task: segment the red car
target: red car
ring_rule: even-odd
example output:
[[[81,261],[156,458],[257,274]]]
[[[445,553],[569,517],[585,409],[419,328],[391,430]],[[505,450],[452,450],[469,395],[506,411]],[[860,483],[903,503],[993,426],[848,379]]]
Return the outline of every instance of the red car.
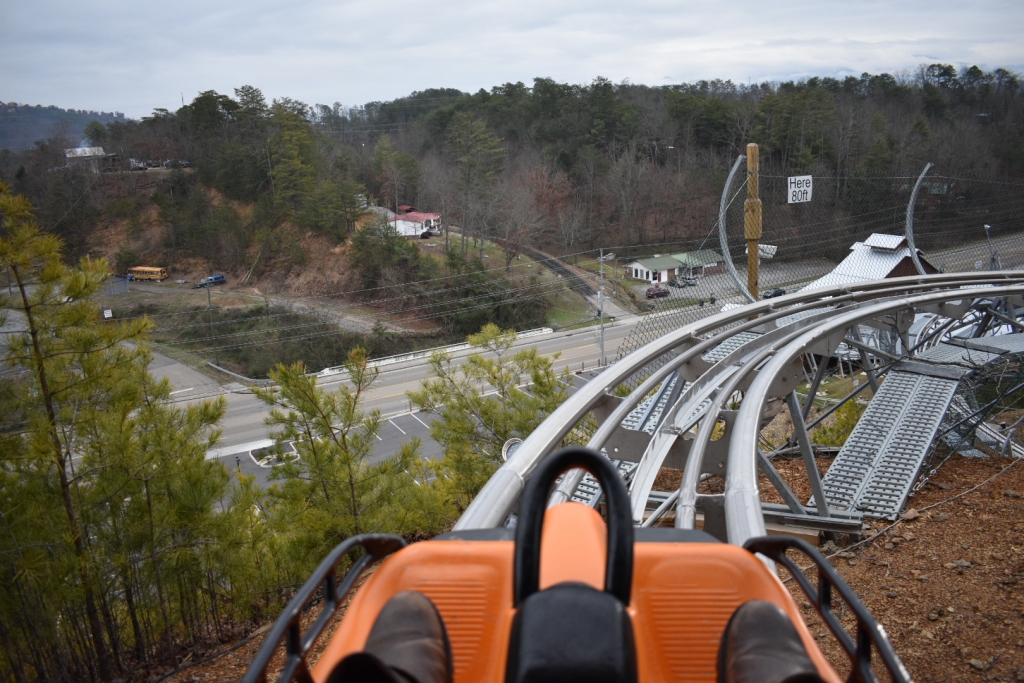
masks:
[[[663,289],[656,285],[656,286],[648,288],[646,292],[646,298],[650,299],[654,298],[663,297],[667,297],[670,293],[668,289]]]

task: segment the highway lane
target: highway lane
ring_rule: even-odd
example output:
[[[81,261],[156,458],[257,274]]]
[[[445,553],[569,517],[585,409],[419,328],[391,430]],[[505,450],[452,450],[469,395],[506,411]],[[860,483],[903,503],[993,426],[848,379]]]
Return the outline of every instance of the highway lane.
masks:
[[[228,405],[221,423],[222,435],[218,447],[207,456],[221,460],[229,468],[256,475],[261,484],[268,485],[271,468],[261,466],[259,453],[253,455],[251,451],[270,445],[270,428],[264,423],[270,408],[240,384],[230,383],[220,387],[203,374],[158,354],[152,370],[157,377],[168,377],[173,386],[173,399],[188,402],[223,395]],[[436,416],[412,410],[406,392],[420,388],[423,380],[433,377],[425,358],[383,367],[362,402],[363,411],[379,410],[384,418],[372,459],[377,460],[393,455],[402,444],[414,437],[421,439],[421,457],[432,458],[441,456],[441,448],[429,435],[429,426]],[[555,371],[592,369],[597,365],[600,353],[600,329],[594,328],[530,338],[517,342],[515,348],[535,346],[542,355],[557,356],[554,362]],[[613,360],[618,347],[630,333],[637,319],[632,318],[605,326],[605,357]],[[334,390],[346,379],[344,374],[320,379],[319,385]],[[456,362],[469,355],[468,351],[456,354]]]

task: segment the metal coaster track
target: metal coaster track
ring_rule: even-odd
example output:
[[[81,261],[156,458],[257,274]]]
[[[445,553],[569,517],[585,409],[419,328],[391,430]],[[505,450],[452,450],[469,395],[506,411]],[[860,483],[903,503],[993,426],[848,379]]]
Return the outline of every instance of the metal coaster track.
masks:
[[[913,276],[804,291],[735,308],[686,325],[643,346],[602,371],[551,414],[495,473],[458,521],[454,530],[500,527],[516,513],[521,493],[534,470],[590,414],[599,424],[586,446],[603,451],[612,459],[639,463],[630,476],[634,524],[649,523],[675,505],[675,526],[692,529],[702,512],[704,528],[737,545],[765,533],[765,517],[827,530],[860,531],[860,512],[810,503],[830,499],[816,470],[804,419],[823,372],[817,372],[803,406],[794,390],[806,376],[805,365],[821,369],[842,345],[841,359],[856,358],[868,374],[870,386],[878,387],[878,376],[895,367],[911,373],[933,361],[915,352],[935,346],[951,329],[977,337],[1002,329],[1024,330],[1015,313],[1024,305],[1024,271],[1004,271]],[[791,412],[814,498],[805,506],[790,492],[758,445],[770,399],[783,399]],[[684,470],[682,486],[671,496],[650,491],[657,473],[667,463]],[[764,471],[788,505],[763,505],[758,486],[758,469]],[[582,479],[582,472],[569,472],[552,494],[551,504],[571,499]],[[907,334],[917,314],[928,313],[948,322],[927,326],[930,336],[919,334],[913,345]],[[724,494],[698,493],[700,481],[716,474],[725,477]],[[624,420],[645,401],[644,432],[624,428]],[[887,349],[865,341],[860,331],[878,331],[899,342]],[[622,399],[612,394],[622,384],[637,387]],[[659,405],[656,421],[650,417],[652,403]],[[662,394],[649,401],[660,386]]]

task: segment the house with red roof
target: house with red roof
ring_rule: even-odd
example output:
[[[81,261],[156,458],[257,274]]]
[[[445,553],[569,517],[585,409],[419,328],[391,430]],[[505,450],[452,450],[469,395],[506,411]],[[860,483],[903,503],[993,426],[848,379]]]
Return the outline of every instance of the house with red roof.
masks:
[[[399,235],[410,237],[428,238],[432,235],[441,235],[440,214],[412,211],[405,213],[399,214],[389,219]]]

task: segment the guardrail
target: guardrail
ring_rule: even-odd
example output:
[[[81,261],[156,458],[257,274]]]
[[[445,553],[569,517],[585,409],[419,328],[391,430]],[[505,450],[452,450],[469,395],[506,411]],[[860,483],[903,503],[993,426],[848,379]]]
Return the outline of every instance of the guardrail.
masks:
[[[471,348],[470,344],[466,343],[455,344],[385,357],[377,359],[371,359],[367,362],[369,367],[379,367],[418,359],[429,358],[434,352],[455,353]],[[553,332],[552,328],[545,327],[516,333],[518,340],[548,334]],[[319,371],[316,375],[322,377],[330,376],[345,372],[345,366],[332,366]]]

